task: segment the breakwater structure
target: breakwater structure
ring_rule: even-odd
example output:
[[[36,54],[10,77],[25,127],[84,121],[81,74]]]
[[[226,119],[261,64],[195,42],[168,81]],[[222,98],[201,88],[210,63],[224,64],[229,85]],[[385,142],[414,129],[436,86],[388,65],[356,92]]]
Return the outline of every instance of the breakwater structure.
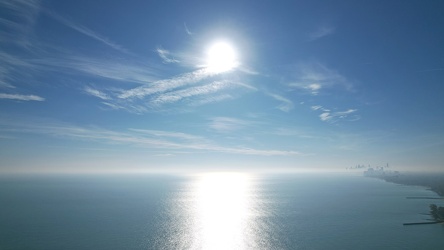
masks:
[[[432,224],[436,224],[443,223],[443,221],[431,221],[427,222],[416,222],[408,223],[404,223],[402,224],[406,226],[411,225],[417,225]]]
[[[432,217],[432,221],[420,222],[406,223],[404,223],[402,224],[406,226],[411,225],[415,225],[434,224],[439,224],[439,223],[443,224],[444,222],[444,207],[437,206],[436,204],[432,204],[428,207],[430,207],[430,214],[428,214]],[[437,198],[431,197],[409,197],[412,198],[423,198],[427,199],[428,198],[435,199]]]
[[[401,174],[397,171],[388,171],[382,167],[378,167],[376,168],[368,168],[363,174],[363,176],[376,178],[384,180],[388,182],[404,185],[422,186],[427,188],[439,195],[439,197],[405,197],[408,199],[428,199],[437,201],[444,200],[444,173],[405,173]],[[438,206],[435,204],[430,204],[430,210],[428,214],[423,214],[433,217],[428,221],[403,223],[403,225],[415,225],[438,224],[444,224],[444,206]],[[388,169],[388,163],[386,167]]]

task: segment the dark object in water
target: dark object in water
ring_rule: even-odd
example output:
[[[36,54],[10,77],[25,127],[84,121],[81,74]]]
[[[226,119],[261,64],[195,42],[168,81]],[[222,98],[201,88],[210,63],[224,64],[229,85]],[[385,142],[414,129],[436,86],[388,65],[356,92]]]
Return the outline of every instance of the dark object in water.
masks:
[[[415,225],[430,224],[434,224],[443,223],[443,221],[433,221],[429,222],[421,222],[407,223],[403,223],[403,225]]]

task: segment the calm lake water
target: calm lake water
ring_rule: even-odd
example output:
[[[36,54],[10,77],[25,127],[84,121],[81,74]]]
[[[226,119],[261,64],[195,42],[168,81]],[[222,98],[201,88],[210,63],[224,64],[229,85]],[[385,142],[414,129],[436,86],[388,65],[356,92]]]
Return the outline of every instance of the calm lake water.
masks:
[[[421,187],[404,186],[385,182],[380,180],[349,175],[296,174],[286,175],[255,175],[226,173],[181,176],[163,175],[44,176],[0,177],[0,249],[309,249],[441,249],[444,244],[444,225],[402,226],[403,222],[414,222],[427,220],[428,205],[438,201],[405,199],[409,196],[438,196],[434,193]]]

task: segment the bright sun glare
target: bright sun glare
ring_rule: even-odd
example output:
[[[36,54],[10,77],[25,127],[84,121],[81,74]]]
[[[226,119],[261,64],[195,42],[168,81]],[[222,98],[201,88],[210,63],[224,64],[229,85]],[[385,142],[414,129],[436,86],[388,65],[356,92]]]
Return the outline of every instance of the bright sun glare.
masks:
[[[196,215],[197,215],[198,227],[196,238],[200,243],[201,249],[243,249],[245,241],[245,232],[249,206],[249,179],[247,175],[235,173],[214,173],[202,175],[196,189],[197,206]]]
[[[226,42],[220,41],[210,46],[207,51],[207,56],[206,65],[207,69],[211,71],[211,72],[220,73],[230,70],[238,66],[237,55],[235,50],[232,45]]]

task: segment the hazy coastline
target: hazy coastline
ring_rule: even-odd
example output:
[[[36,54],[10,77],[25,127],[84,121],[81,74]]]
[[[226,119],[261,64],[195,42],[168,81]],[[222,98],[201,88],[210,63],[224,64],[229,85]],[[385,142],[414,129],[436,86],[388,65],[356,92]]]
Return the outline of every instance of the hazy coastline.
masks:
[[[405,172],[398,176],[380,176],[380,178],[388,182],[405,185],[418,186],[423,186],[433,191],[439,195],[444,197],[444,173],[429,173],[409,172]]]

